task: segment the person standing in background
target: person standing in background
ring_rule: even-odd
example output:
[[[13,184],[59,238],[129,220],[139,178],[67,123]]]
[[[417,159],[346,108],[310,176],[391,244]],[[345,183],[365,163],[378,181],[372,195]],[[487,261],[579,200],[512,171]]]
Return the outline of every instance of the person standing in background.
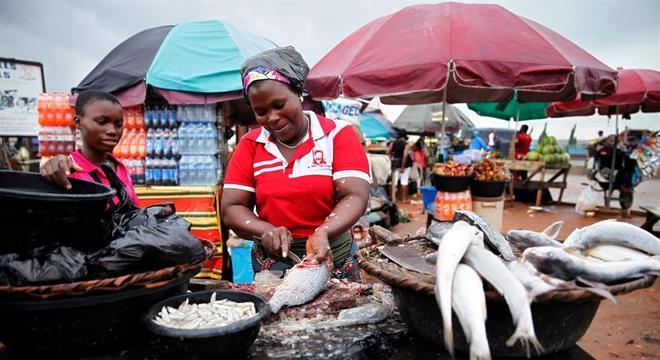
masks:
[[[409,150],[407,142],[408,138],[406,130],[400,130],[395,141],[391,142],[388,148],[387,154],[391,156],[392,164],[392,180],[393,186],[396,186],[399,179],[401,184],[401,198],[404,203],[407,201],[409,177],[412,164],[409,157],[406,159]]]
[[[528,125],[522,125],[516,136],[515,143],[515,159],[521,160],[525,158],[529,150],[532,140],[531,136],[527,133],[528,129]]]

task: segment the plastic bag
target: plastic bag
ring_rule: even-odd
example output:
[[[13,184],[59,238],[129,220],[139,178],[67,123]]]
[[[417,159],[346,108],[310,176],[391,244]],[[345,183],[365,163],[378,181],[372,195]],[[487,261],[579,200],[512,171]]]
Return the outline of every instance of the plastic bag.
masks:
[[[117,239],[126,235],[129,230],[139,226],[154,227],[159,223],[166,220],[168,217],[176,212],[175,207],[173,203],[162,203],[164,204],[154,205],[142,209],[138,208],[122,213],[120,212],[114,214],[109,222],[106,226],[106,238],[109,241]]]
[[[87,275],[86,259],[83,253],[69,247],[59,247],[52,251],[46,252],[46,249],[37,249],[33,257],[28,259],[20,260],[17,254],[8,254],[0,255],[0,285],[20,286],[31,284],[36,284],[70,282],[79,279]]]
[[[190,233],[190,223],[178,215],[171,215],[154,226],[139,225],[126,232],[125,236],[112,241],[107,248],[89,257],[89,263],[95,267],[116,274],[160,269],[202,259],[207,255],[202,242]]]
[[[578,213],[583,214],[588,211],[595,210],[598,202],[598,195],[596,190],[590,185],[585,188],[581,193],[576,204],[575,209]]]

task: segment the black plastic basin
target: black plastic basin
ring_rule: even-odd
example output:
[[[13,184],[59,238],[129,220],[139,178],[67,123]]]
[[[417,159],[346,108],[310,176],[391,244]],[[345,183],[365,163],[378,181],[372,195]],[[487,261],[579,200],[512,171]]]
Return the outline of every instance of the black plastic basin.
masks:
[[[459,192],[464,191],[469,189],[472,177],[470,176],[449,176],[434,174],[432,174],[431,178],[433,186],[439,191],[448,192]]]
[[[104,246],[101,218],[109,200],[115,195],[115,190],[103,185],[71,178],[72,190],[67,190],[44,179],[41,174],[0,170],[0,232],[0,254],[11,253],[25,254],[37,247],[50,245],[59,246],[70,246],[83,251],[90,251]]]
[[[191,293],[174,297],[163,301],[151,307],[143,319],[146,328],[159,338],[160,342],[169,349],[170,355],[174,358],[196,357],[203,358],[207,357],[218,358],[222,355],[237,354],[245,354],[256,339],[260,329],[261,323],[270,312],[270,308],[264,299],[256,295],[245,292],[220,290],[216,291],[211,290]],[[177,307],[187,299],[191,304],[202,303],[207,303],[214,292],[217,300],[226,299],[237,302],[254,302],[257,315],[249,319],[241,320],[226,326],[206,329],[178,329],[161,326],[152,321],[164,306]]]

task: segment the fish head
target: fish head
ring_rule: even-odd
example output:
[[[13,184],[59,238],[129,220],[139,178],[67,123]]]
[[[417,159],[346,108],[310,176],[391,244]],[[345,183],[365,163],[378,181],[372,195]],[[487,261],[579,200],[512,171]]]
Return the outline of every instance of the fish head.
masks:
[[[561,248],[550,246],[541,246],[537,247],[533,247],[526,249],[523,253],[523,259],[531,263],[534,267],[542,272],[547,273],[554,269],[562,266],[563,260],[566,255],[565,251]]]

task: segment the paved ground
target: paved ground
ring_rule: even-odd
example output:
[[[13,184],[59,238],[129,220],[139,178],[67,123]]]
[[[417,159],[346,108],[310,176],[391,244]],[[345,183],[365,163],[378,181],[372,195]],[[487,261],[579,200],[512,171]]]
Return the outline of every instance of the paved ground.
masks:
[[[578,344],[583,350],[595,359],[660,359],[660,281],[650,288],[636,291],[629,294],[617,297],[618,304],[603,301],[588,331]],[[527,204],[509,203],[505,207],[503,221],[503,231],[518,228],[541,230],[556,220],[564,220],[565,224],[558,238],[564,239],[574,228],[584,226],[608,218],[600,213],[591,219],[578,214],[569,206],[548,206],[545,212],[530,212]],[[414,202],[410,205],[397,204],[411,215],[412,221],[397,225],[392,231],[401,234],[414,234],[425,231],[426,215],[422,213],[421,202]],[[639,193],[646,196],[636,196],[643,204],[649,201],[646,197],[660,197],[660,182],[654,181],[642,184]],[[639,216],[620,220],[639,225],[645,220]],[[655,201],[656,206],[660,201]]]

